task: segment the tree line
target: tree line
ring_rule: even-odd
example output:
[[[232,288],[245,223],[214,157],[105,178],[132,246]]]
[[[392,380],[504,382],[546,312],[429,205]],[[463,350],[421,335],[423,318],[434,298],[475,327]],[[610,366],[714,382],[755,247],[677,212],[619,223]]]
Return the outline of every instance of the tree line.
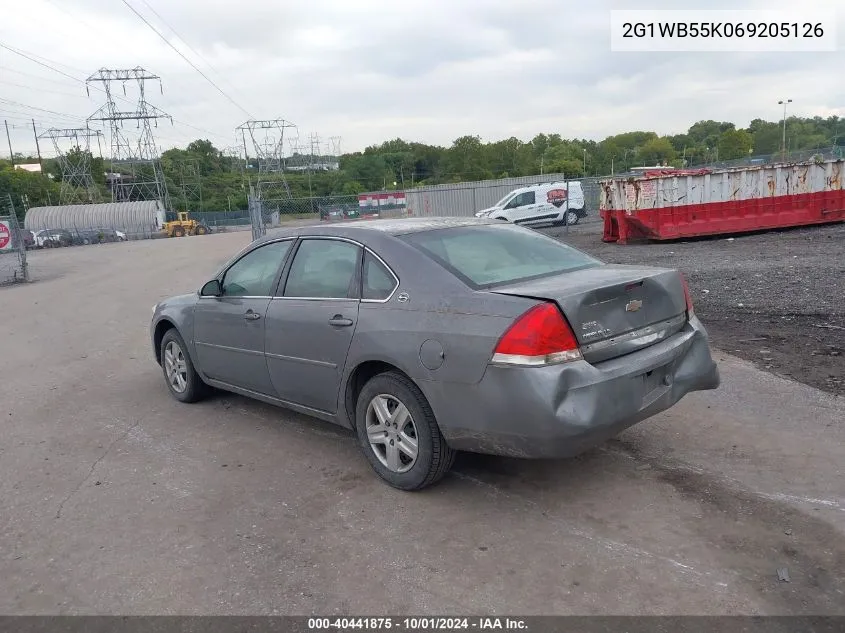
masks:
[[[783,136],[782,122],[756,119],[743,129],[730,122],[698,121],[682,134],[661,136],[652,131],[633,131],[607,137],[600,141],[564,138],[560,133],[539,134],[527,142],[514,138],[484,143],[479,136],[462,136],[446,147],[396,139],[339,157],[339,170],[287,173],[285,177],[294,198],[352,195],[367,191],[400,190],[425,185],[553,173],[562,173],[572,178],[610,175],[643,165],[694,166],[781,152]],[[254,182],[258,159],[226,156],[208,140],[199,139],[182,148],[170,149],[162,153],[161,162],[172,207],[177,210],[204,211],[245,210],[250,182]],[[9,161],[0,160],[0,202],[10,193],[21,216],[24,207],[59,203],[61,167],[56,159],[43,160],[44,175],[13,169]],[[787,151],[811,150],[826,147],[845,147],[845,117],[789,117],[786,122]],[[120,166],[98,157],[89,157],[100,200],[110,200],[105,175],[107,171],[118,171]],[[38,162],[32,157],[17,156],[16,163]],[[298,155],[291,163],[308,162]]]

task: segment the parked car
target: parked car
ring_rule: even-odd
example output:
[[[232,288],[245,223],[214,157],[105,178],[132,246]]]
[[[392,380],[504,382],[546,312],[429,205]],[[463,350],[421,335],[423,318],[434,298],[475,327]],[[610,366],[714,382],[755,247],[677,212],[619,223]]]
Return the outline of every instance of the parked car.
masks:
[[[126,237],[124,233],[111,228],[95,228],[76,231],[73,235],[73,243],[76,245],[83,245],[114,242],[125,241]]]
[[[35,248],[50,248],[66,246],[71,246],[74,242],[73,236],[69,231],[62,229],[46,229],[35,232],[34,238]]]
[[[433,484],[448,471],[458,450],[531,458],[565,457],[581,453],[630,426],[668,408],[689,392],[716,388],[720,381],[704,328],[696,316],[685,280],[677,270],[608,264],[531,229],[486,219],[429,218],[384,220],[301,227],[261,238],[239,253],[195,293],[174,297],[153,306],[150,335],[153,349],[171,395],[183,402],[196,402],[215,387],[288,408],[354,429],[363,451],[376,473],[394,487],[412,491]]]
[[[335,221],[351,219],[356,219],[360,217],[360,211],[358,207],[351,208],[347,206],[320,206],[320,221]]]
[[[573,225],[578,223],[580,219],[586,216],[585,201],[581,183],[577,181],[541,183],[516,189],[508,194],[492,207],[475,213],[476,217],[488,217],[530,226],[544,224],[564,224]]]
[[[14,236],[13,243],[15,247],[22,242],[27,250],[35,246],[35,237],[32,231],[24,229],[17,229]]]

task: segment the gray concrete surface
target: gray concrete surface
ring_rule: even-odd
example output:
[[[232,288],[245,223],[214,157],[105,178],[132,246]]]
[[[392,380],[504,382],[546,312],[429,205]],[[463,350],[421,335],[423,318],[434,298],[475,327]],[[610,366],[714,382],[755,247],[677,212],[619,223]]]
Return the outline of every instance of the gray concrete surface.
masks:
[[[147,328],[152,305],[164,296],[192,290],[250,238],[248,233],[104,245],[32,253],[33,284],[0,290],[0,614],[302,614],[319,613],[630,614],[845,613],[845,405],[841,399],[759,371],[744,362],[717,352],[725,385],[718,391],[691,395],[670,411],[639,425],[603,447],[574,460],[533,462],[464,455],[442,485],[416,495],[394,491],[375,479],[349,432],[236,396],[220,395],[198,405],[183,405],[170,398],[150,351]],[[791,582],[778,582],[777,568],[788,567]]]

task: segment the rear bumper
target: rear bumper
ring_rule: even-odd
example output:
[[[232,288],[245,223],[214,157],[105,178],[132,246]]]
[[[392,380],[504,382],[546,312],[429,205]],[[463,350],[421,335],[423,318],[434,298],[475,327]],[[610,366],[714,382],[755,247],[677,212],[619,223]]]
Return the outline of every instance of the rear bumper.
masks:
[[[705,329],[694,316],[680,333],[646,349],[594,365],[581,361],[538,368],[512,368],[489,366],[479,384],[429,383],[428,396],[447,442],[456,450],[529,458],[552,458],[573,456],[593,448],[638,422],[669,408],[689,392],[717,388],[720,383],[718,369],[712,358]]]

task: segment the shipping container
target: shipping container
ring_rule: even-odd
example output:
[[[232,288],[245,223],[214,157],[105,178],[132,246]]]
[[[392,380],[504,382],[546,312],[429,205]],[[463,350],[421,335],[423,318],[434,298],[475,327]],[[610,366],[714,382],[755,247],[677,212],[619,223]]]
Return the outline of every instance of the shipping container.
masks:
[[[624,243],[633,238],[665,240],[697,236],[738,233],[777,228],[845,221],[845,188],[843,184],[844,159],[836,159],[787,164],[777,164],[716,170],[678,170],[664,169],[645,173],[641,176],[605,179],[601,181],[600,213],[604,221],[603,241]]]

